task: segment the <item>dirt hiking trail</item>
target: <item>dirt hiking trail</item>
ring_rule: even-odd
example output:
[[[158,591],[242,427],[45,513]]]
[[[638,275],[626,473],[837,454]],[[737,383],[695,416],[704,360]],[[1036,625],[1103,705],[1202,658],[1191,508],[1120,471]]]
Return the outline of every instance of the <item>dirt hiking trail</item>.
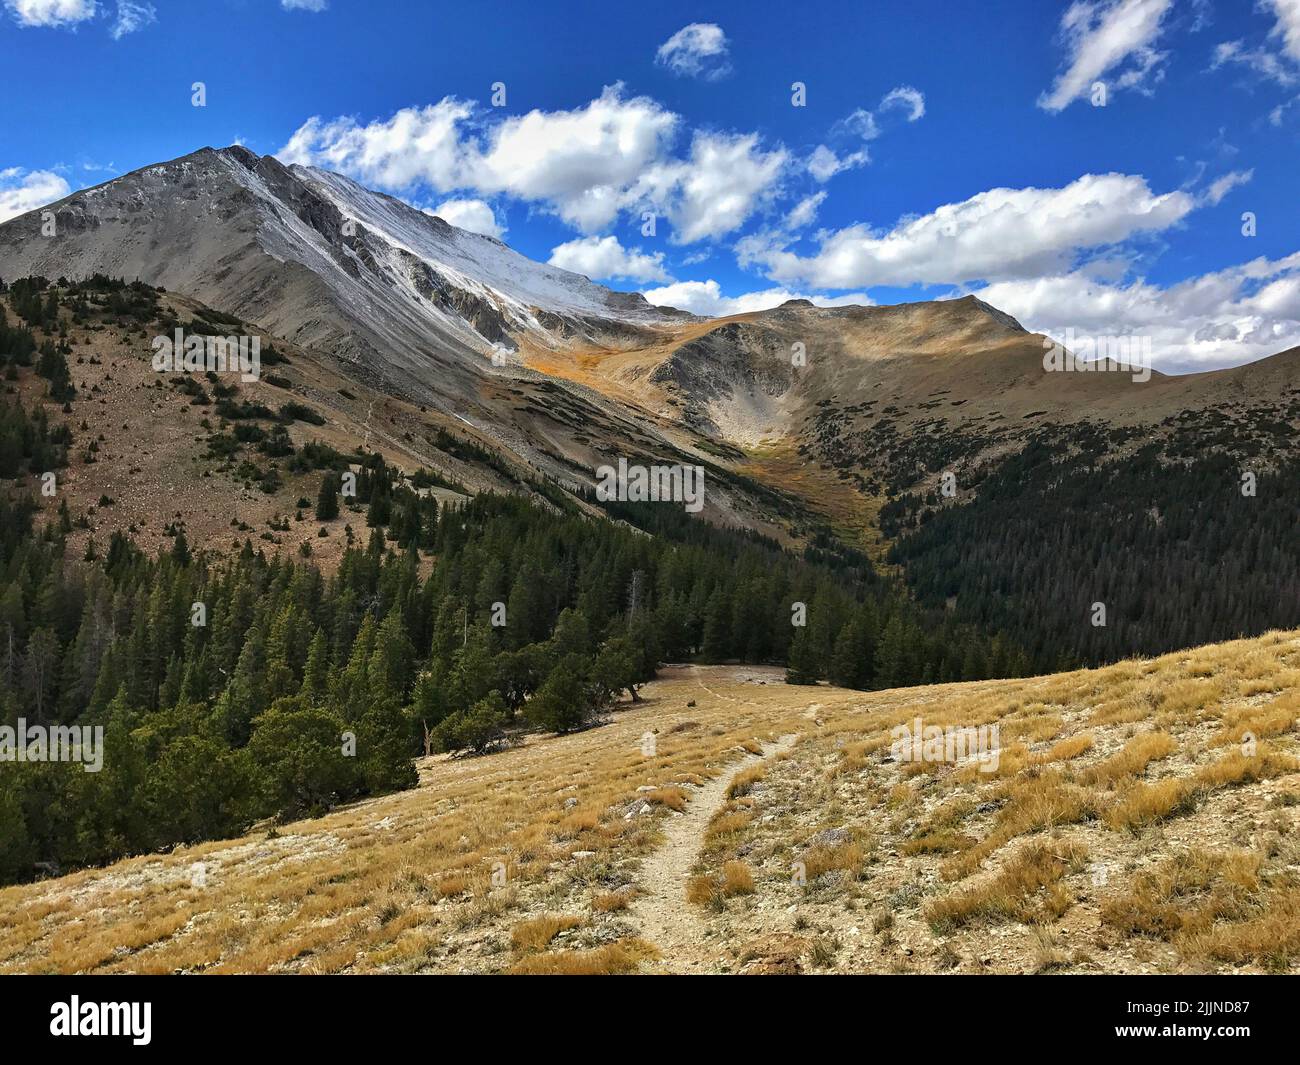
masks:
[[[639,926],[639,935],[661,950],[662,958],[642,966],[645,973],[695,973],[711,970],[721,951],[706,938],[708,926],[699,906],[687,902],[685,894],[690,874],[702,849],[705,831],[712,817],[726,801],[728,786],[737,772],[790,750],[799,738],[792,733],[765,747],[761,755],[750,754],[724,767],[721,773],[696,791],[682,814],[664,821],[664,842],[644,860],[636,880],[640,891],[631,909],[632,920]]]

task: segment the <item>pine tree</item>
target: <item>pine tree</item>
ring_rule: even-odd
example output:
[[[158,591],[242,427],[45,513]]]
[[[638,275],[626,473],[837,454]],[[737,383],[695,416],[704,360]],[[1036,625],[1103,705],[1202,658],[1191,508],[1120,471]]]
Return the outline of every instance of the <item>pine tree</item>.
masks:
[[[729,599],[724,589],[720,586],[711,594],[705,614],[703,638],[701,649],[701,656],[705,662],[722,662],[731,657],[731,616]]]
[[[187,566],[191,563],[192,558],[185,534],[183,529],[178,528],[171,552],[172,559],[180,566]]]
[[[327,472],[323,477],[319,491],[315,509],[315,518],[319,521],[328,521],[336,519],[339,515],[339,504],[338,500],[339,482],[337,475],[332,472]]]
[[[300,693],[310,708],[323,705],[328,695],[329,669],[328,642],[322,628],[318,627],[313,637],[304,671]]]
[[[896,687],[905,683],[908,654],[904,624],[899,616],[895,613],[886,626],[877,647],[876,664],[876,682],[878,687],[887,688]]]
[[[786,679],[787,684],[806,685],[816,685],[823,674],[823,666],[816,644],[807,627],[798,627],[791,646]]]

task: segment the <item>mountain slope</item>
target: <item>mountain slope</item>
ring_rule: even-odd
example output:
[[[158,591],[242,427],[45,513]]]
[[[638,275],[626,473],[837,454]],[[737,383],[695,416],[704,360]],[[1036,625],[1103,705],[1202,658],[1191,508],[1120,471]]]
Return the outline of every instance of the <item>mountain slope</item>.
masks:
[[[1300,956],[1297,877],[1300,782],[1296,719],[1300,633],[1288,632],[1063,675],[869,692],[785,686],[776,670],[673,667],[599,729],[531,741],[487,758],[422,760],[420,787],[235,840],[202,843],[0,891],[0,971],[23,972],[696,972],[1293,972]],[[1001,727],[998,770],[893,758],[891,728],[921,716],[928,725]],[[665,845],[688,848],[692,878],[665,884],[657,875]],[[752,755],[782,736],[797,737],[788,754],[759,763]],[[725,803],[703,811],[719,781],[729,782]],[[677,810],[686,810],[692,832],[683,840]],[[1242,736],[1253,729],[1258,748],[1243,748]],[[647,733],[658,740],[653,756],[643,753]]]
[[[770,310],[710,320],[648,305],[640,295],[612,292],[573,273],[532,262],[495,240],[462,230],[337,174],[291,165],[236,147],[202,151],[123,176],[52,205],[59,235],[43,238],[39,211],[0,225],[0,277],[82,275],[97,271],[163,285],[333,363],[331,371],[407,407],[385,425],[366,425],[395,439],[421,432],[398,423],[415,407],[419,422],[467,426],[509,459],[573,489],[593,484],[595,468],[618,457],[707,464],[716,474],[706,499],[706,517],[797,540],[827,521],[841,537],[884,554],[886,534],[876,514],[903,491],[929,492],[939,474],[952,467],[968,482],[976,470],[1020,452],[1048,426],[1089,425],[1169,437],[1171,419],[1297,424],[1292,408],[1300,389],[1300,353],[1291,351],[1234,370],[1136,381],[1126,372],[1059,373],[1044,369],[1045,339],[974,297],[893,306],[819,308],[799,299]],[[1217,431],[1204,433],[1205,450],[1230,446]],[[800,501],[802,519],[769,491]]]
[[[52,205],[57,235],[41,236],[42,212],[33,212],[0,225],[0,277],[85,277],[95,273],[145,280],[242,320],[246,329],[290,344],[328,363],[330,370],[402,405],[427,427],[467,426],[503,455],[569,488],[590,487],[596,467],[619,456],[654,456],[669,462],[719,461],[700,434],[647,420],[594,390],[551,379],[519,364],[513,352],[523,340],[536,349],[580,343],[637,344],[692,316],[652,307],[639,295],[612,292],[576,274],[532,262],[490,238],[473,234],[335,175],[293,166],[237,148],[200,152],[123,176]],[[715,481],[705,506],[712,520],[752,525],[774,533],[769,506],[740,484]],[[418,440],[420,430],[395,409],[385,426],[383,405],[365,414],[366,433]],[[137,342],[139,358],[149,356],[148,342]]]
[[[5,275],[85,276],[96,271],[174,289],[253,322],[295,343],[322,348],[355,364],[360,372],[382,375],[414,398],[436,399],[424,380],[431,363],[457,377],[443,389],[465,388],[464,371],[521,331],[547,342],[553,333],[595,337],[604,327],[618,331],[656,325],[682,316],[650,307],[640,296],[610,292],[575,274],[531,262],[495,240],[460,230],[390,197],[367,191],[348,179],[235,148],[205,149],[170,162],[145,168],[52,204],[58,235],[41,237],[41,213],[33,212],[0,226],[0,270]]]

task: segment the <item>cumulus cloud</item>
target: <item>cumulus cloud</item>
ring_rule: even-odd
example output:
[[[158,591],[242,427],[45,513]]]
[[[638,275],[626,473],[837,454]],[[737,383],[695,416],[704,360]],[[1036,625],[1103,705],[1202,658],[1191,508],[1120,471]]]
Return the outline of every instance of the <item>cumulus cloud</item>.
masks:
[[[152,4],[130,0],[118,0],[115,20],[110,32],[113,39],[117,40],[150,24],[156,22],[156,11]]]
[[[666,164],[647,176],[649,201],[663,206],[674,226],[673,243],[688,244],[704,239],[724,236],[742,226],[761,204],[775,193],[779,177],[789,160],[785,149],[763,150],[756,134],[697,133],[693,139],[689,158],[685,161]]]
[[[1039,96],[1038,106],[1050,112],[1059,112],[1076,100],[1087,95],[1095,82],[1110,74],[1109,88],[1140,88],[1163,75],[1162,65],[1167,55],[1154,47],[1164,27],[1164,20],[1172,5],[1172,0],[1075,0],[1063,15],[1060,27],[1061,42],[1066,54],[1067,67],[1057,78],[1050,91]]]
[[[277,154],[283,162],[316,165],[347,174],[371,185],[398,192],[427,188],[443,194],[466,190],[489,196],[502,194],[542,205],[585,234],[609,226],[622,212],[647,208],[667,217],[675,229],[669,238],[679,244],[723,236],[743,224],[774,192],[789,157],[783,148],[764,149],[755,134],[695,133],[687,157],[675,157],[673,150],[681,124],[680,117],[646,96],[627,98],[616,84],[582,107],[499,118],[451,96],[429,106],[404,108],[390,117],[362,125],[352,118],[308,119]]]
[[[67,181],[57,173],[41,170],[28,172],[22,168],[14,167],[0,171],[0,223],[68,196],[71,190]]]
[[[554,247],[549,261],[550,265],[582,274],[593,279],[626,279],[640,282],[669,280],[663,264],[663,253],[645,254],[639,248],[626,250],[615,236],[581,238]]]
[[[1143,279],[1108,284],[1077,271],[1062,275],[994,283],[978,290],[979,297],[1014,316],[1029,329],[1059,337],[1069,328],[1081,335],[1124,335],[1150,337],[1154,367],[1165,372],[1189,372],[1248,362],[1300,344],[1300,252],[1278,260],[1258,259],[1162,288]]]
[[[568,111],[532,111],[525,115],[509,118],[490,131],[486,151],[471,150],[471,180],[478,188],[507,192],[526,200],[551,202],[564,220],[587,232],[609,225],[636,198],[634,190],[645,174],[665,156],[680,119],[648,97],[623,98],[620,86],[612,86],[587,105]]]
[[[801,256],[776,245],[742,241],[742,262],[762,264],[774,280],[835,288],[1006,280],[1055,274],[1072,267],[1082,251],[1115,245],[1132,238],[1165,230],[1182,220],[1197,204],[1195,195],[1184,191],[1155,194],[1142,176],[1112,174],[1082,176],[1063,188],[993,188],[958,203],[943,205],[926,215],[902,220],[891,230],[882,232],[857,224],[826,236],[815,255]]]
[[[435,208],[428,211],[455,226],[476,233],[501,240],[506,230],[498,224],[492,207],[483,200],[452,198],[444,201]]]
[[[660,46],[656,54],[656,62],[666,67],[676,75],[715,80],[725,77],[732,71],[728,57],[729,45],[724,32],[718,25],[710,23],[692,23],[679,30]]]
[[[281,5],[284,10],[299,10],[317,13],[324,11],[328,7],[327,0],[281,0]]]
[[[466,147],[462,144],[459,126],[473,115],[473,106],[448,96],[435,105],[403,108],[386,120],[378,120],[362,126],[353,118],[344,117],[325,122],[318,116],[311,116],[291,137],[276,155],[287,164],[315,165],[345,173],[367,183],[390,189],[407,189],[422,183],[439,192],[450,192],[467,180]]]
[[[93,18],[98,12],[97,0],[5,0],[5,5],[20,27],[58,27],[75,25]]]
[[[644,291],[647,301],[658,306],[668,306],[705,316],[716,317],[762,310],[776,307],[790,299],[808,299],[819,306],[872,305],[873,301],[864,293],[850,293],[832,297],[821,295],[812,296],[778,287],[748,293],[735,297],[723,296],[718,281],[710,279],[706,281],[683,281]]]

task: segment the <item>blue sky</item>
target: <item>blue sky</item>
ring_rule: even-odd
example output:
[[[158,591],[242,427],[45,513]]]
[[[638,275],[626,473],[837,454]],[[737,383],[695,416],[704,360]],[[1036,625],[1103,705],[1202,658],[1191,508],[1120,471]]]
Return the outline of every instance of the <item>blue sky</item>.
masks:
[[[0,76],[6,127],[0,141],[0,219],[157,160],[238,141],[258,152],[329,167],[504,240],[526,254],[700,313],[729,313],[804,295],[822,302],[888,302],[976,293],[1042,331],[1150,335],[1157,367],[1175,372],[1241,363],[1300,343],[1300,236],[1296,199],[1300,116],[1300,0],[1130,0],[825,3],[661,3],[632,9],[606,2],[461,4],[340,0],[0,0]],[[206,106],[192,107],[193,83],[204,82]]]

